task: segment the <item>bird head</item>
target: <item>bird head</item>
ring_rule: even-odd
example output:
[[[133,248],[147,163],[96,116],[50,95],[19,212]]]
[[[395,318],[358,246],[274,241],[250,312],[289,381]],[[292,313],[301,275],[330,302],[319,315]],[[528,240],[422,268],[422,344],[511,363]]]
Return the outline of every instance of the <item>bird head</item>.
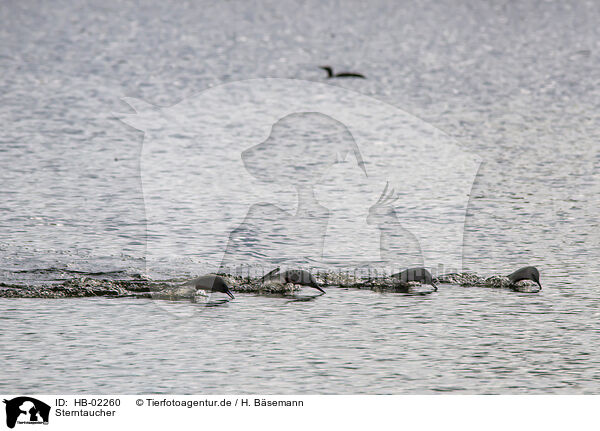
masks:
[[[212,291],[214,292],[218,292],[227,294],[231,299],[235,299],[235,298],[228,283],[222,278],[220,277],[216,277],[213,284]]]

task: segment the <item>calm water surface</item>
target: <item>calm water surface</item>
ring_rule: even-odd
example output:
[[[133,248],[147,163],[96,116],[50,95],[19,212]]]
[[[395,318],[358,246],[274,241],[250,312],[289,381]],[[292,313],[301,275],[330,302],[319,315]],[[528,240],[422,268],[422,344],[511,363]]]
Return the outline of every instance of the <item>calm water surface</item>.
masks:
[[[104,271],[119,279],[146,273],[146,212],[140,170],[143,134],[117,120],[113,113],[128,111],[120,98],[129,95],[166,108],[218,84],[252,78],[275,77],[325,82],[320,63],[364,73],[369,79],[334,83],[396,106],[449,135],[482,161],[470,192],[462,253],[464,268],[482,275],[507,273],[528,263],[540,267],[544,289],[537,295],[445,285],[436,295],[412,296],[330,288],[327,294],[309,302],[241,294],[228,304],[209,308],[190,303],[128,299],[0,299],[1,392],[17,393],[435,393],[599,393],[600,375],[599,302],[600,250],[600,105],[599,6],[593,2],[458,5],[451,1],[396,5],[384,2],[341,6],[338,2],[277,2],[266,8],[243,2],[126,5],[91,1],[88,5],[15,3],[0,5],[0,68],[0,283],[36,284]],[[153,268],[152,277],[185,277],[197,273],[190,256],[177,256],[168,266]],[[333,243],[332,250],[346,249],[345,243]]]

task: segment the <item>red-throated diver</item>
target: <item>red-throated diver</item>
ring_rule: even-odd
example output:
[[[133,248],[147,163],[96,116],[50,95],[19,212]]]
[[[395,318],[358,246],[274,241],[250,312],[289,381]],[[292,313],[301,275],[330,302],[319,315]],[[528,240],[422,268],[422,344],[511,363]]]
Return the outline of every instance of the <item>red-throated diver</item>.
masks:
[[[326,293],[319,285],[313,275],[309,272],[305,270],[287,270],[281,273],[279,272],[280,268],[276,268],[276,269],[270,272],[261,278],[261,281],[278,280],[283,283],[290,283],[312,287],[318,290],[323,293]]]
[[[323,70],[327,71],[328,75],[327,77],[328,79],[335,78],[360,78],[365,79],[367,78],[363,75],[358,73],[348,72],[342,72],[334,74],[333,71],[332,67],[328,66],[318,66]]]
[[[392,277],[397,278],[404,282],[414,281],[433,286],[434,290],[436,291],[438,290],[437,285],[433,282],[433,278],[430,272],[426,269],[421,267],[413,268],[406,269],[398,273],[392,275]]]
[[[506,277],[514,284],[519,281],[524,280],[530,280],[536,283],[542,289],[539,279],[540,276],[537,268],[532,266],[528,266],[519,269]]]
[[[184,285],[196,287],[196,290],[203,290],[213,292],[219,292],[227,294],[230,298],[235,299],[235,298],[227,282],[221,276],[213,275],[204,275],[188,281],[182,284]]]

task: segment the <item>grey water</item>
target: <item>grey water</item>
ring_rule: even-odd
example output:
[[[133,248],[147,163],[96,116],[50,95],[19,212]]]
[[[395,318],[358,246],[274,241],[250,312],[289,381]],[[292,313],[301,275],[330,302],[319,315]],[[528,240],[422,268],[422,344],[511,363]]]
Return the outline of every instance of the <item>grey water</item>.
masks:
[[[599,340],[600,210],[600,68],[599,5],[594,2],[541,2],[470,4],[453,1],[410,3],[372,2],[278,2],[267,5],[250,2],[119,3],[58,1],[50,4],[4,3],[0,7],[0,124],[0,283],[32,286],[83,276],[126,280],[141,275],[155,279],[188,277],[220,263],[186,252],[172,256],[167,263],[147,268],[148,244],[168,231],[151,230],[152,202],[144,199],[142,159],[149,137],[120,121],[116,113],[133,112],[121,99],[127,95],[166,109],[218,85],[254,78],[286,78],[333,85],[384,101],[453,138],[466,152],[482,160],[467,192],[461,255],[463,269],[482,275],[507,274],[527,263],[539,267],[544,288],[538,295],[444,284],[435,295],[415,296],[328,287],[326,295],[306,301],[246,294],[220,306],[126,298],[0,299],[1,392],[13,393],[497,393],[598,393],[600,379]],[[210,237],[211,233],[196,228],[194,216],[182,208],[175,233],[189,239]],[[424,213],[407,205],[401,215],[408,225],[430,217],[441,226],[450,213]],[[368,79],[327,81],[319,65],[363,73]],[[351,242],[331,235],[328,250],[346,266]],[[384,161],[393,143],[369,154],[368,170]],[[211,167],[228,154],[222,140],[213,139]],[[451,176],[442,160],[433,155],[425,170]],[[344,208],[353,216],[366,210],[363,202],[347,199]],[[265,248],[276,254],[289,250],[275,238]],[[230,202],[247,203],[247,192],[229,195]],[[446,244],[450,240],[432,227],[437,243]],[[332,226],[345,233],[344,218],[329,218],[340,222]],[[168,163],[186,163],[167,151]],[[422,192],[435,195],[437,189],[424,183]],[[165,185],[170,193],[182,187],[177,183]],[[261,141],[239,143],[246,150]],[[269,219],[263,228],[278,228]]]

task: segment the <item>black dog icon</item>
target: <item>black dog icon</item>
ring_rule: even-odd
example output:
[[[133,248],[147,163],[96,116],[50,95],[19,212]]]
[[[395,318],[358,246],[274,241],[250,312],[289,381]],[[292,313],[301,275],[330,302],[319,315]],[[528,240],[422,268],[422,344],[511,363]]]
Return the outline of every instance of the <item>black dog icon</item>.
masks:
[[[26,421],[35,422],[39,422],[38,414],[40,415],[44,423],[48,423],[50,411],[50,406],[34,398],[28,397],[17,397],[10,400],[4,400],[6,407],[6,421],[8,428],[14,428],[18,418],[22,414],[29,415]]]

